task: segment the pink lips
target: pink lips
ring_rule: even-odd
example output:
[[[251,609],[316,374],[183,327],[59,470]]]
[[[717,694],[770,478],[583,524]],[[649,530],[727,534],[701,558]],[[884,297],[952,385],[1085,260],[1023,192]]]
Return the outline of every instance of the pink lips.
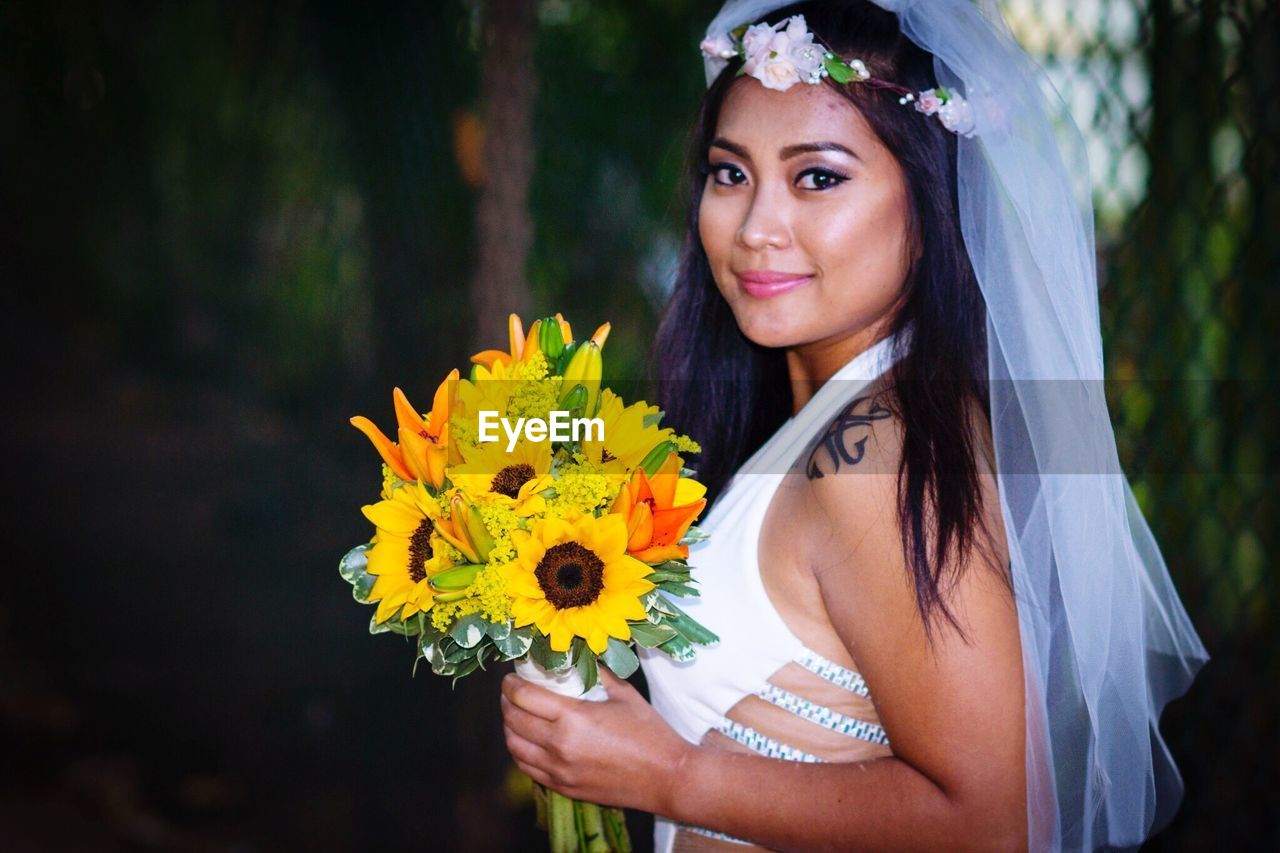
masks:
[[[813,275],[761,270],[747,270],[736,274],[744,290],[753,297],[762,299],[774,297],[798,288],[811,280]]]

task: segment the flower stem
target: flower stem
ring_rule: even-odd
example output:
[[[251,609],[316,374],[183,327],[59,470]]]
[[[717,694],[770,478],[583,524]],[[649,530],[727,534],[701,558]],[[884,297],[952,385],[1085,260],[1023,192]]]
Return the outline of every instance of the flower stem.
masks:
[[[609,853],[610,847],[606,838],[601,807],[595,804],[577,801],[576,805],[579,814],[581,831],[580,837],[581,849],[590,853]]]
[[[617,808],[601,808],[606,841],[610,849],[616,853],[631,853],[632,849],[626,825],[624,812]]]
[[[548,802],[548,828],[551,853],[576,853],[580,850],[574,801],[548,788],[547,794]]]

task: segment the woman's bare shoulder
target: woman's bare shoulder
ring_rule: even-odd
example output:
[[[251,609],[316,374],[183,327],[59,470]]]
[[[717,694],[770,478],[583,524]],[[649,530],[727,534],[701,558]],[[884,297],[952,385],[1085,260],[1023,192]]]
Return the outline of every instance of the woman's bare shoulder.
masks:
[[[802,455],[804,477],[811,482],[829,486],[837,484],[832,478],[871,473],[896,473],[902,449],[901,421],[896,412],[891,393],[881,380],[868,386],[842,406],[814,437]]]

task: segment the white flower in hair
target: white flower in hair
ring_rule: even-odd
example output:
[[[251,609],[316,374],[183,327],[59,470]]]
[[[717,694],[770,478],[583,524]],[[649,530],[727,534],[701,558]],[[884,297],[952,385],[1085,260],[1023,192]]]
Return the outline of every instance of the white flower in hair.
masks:
[[[973,111],[968,101],[958,95],[953,94],[948,100],[937,109],[938,118],[946,129],[961,135],[971,135],[975,127]]]
[[[801,77],[795,63],[789,55],[779,54],[771,52],[771,56],[757,65],[752,75],[757,79],[767,88],[782,91],[789,89],[792,85],[800,81]]]
[[[799,81],[814,85],[828,79],[837,84],[860,83],[897,93],[900,105],[914,104],[914,109],[923,114],[936,116],[946,130],[971,137],[976,129],[974,110],[962,96],[943,87],[916,93],[900,85],[873,76],[861,58],[845,60],[816,40],[802,15],[795,15],[777,24],[759,23],[735,29],[728,33],[709,36],[699,45],[710,67],[718,75],[733,57],[742,57],[743,65],[739,73],[754,77],[767,88],[784,92]]]
[[[750,26],[743,35],[741,41],[741,52],[747,63],[762,59],[761,52],[765,50],[772,41],[775,34],[774,28],[765,22]]]
[[[942,103],[935,90],[931,89],[920,93],[915,100],[915,109],[920,112],[930,116],[937,113]]]

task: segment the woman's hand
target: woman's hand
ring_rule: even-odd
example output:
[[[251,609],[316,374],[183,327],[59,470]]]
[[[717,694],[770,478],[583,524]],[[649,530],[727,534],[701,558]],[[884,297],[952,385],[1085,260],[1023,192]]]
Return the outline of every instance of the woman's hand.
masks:
[[[694,747],[677,734],[629,683],[600,666],[600,679],[608,695],[607,701],[595,702],[560,696],[510,673],[503,679],[501,703],[506,744],[518,767],[539,783],[569,797],[603,805],[626,807],[662,814],[669,811],[672,785],[686,756]]]

